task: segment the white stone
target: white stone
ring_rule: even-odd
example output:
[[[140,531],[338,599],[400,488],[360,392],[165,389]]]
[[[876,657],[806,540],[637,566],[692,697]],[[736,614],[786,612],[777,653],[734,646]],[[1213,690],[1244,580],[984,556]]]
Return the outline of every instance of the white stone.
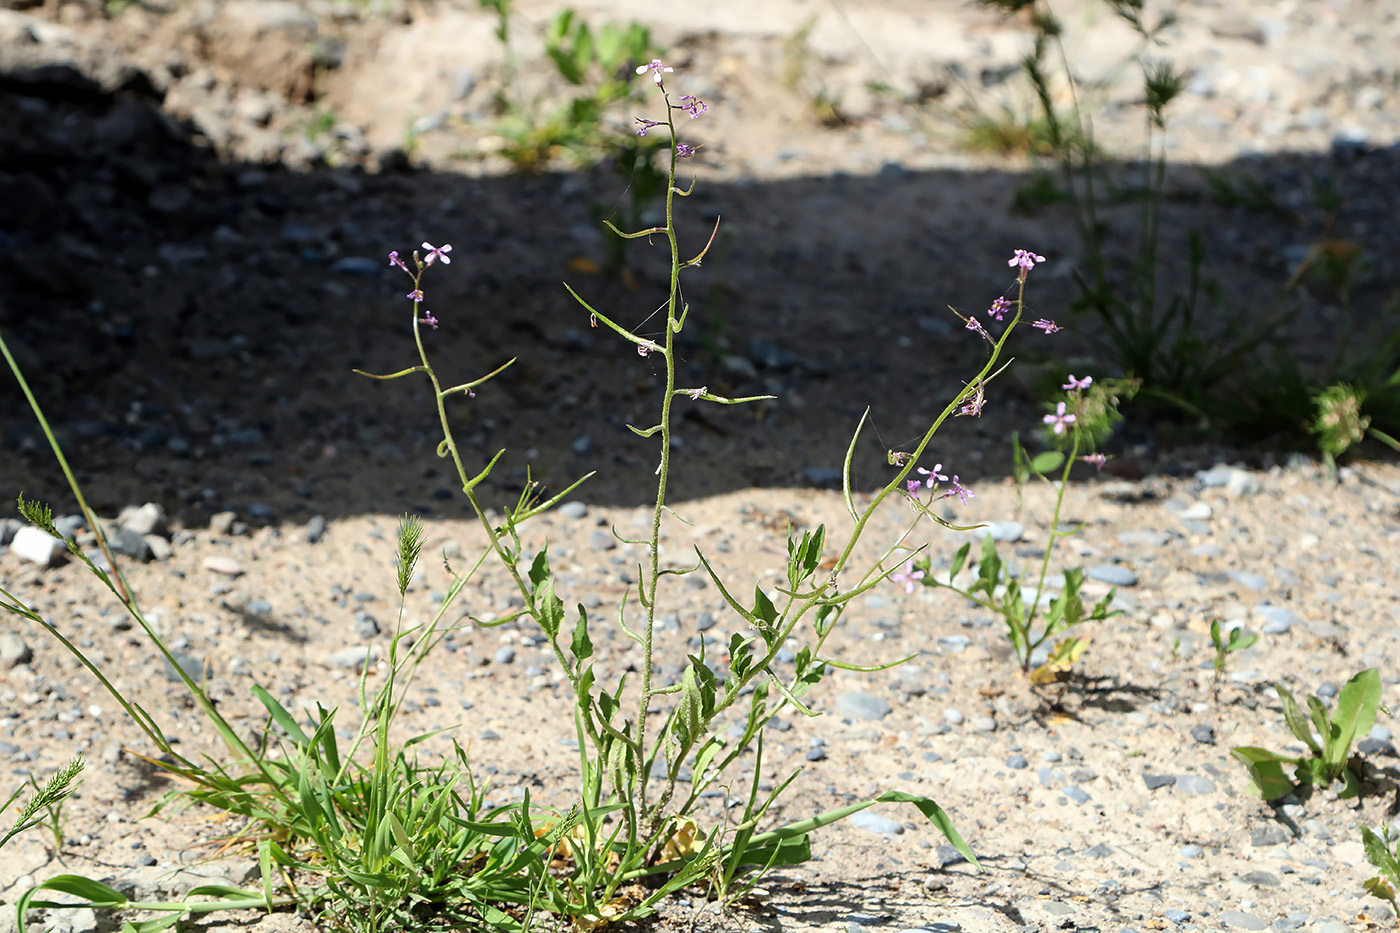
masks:
[[[54,566],[59,563],[66,552],[66,546],[64,542],[33,526],[26,525],[16,533],[9,549],[22,558],[46,567]]]

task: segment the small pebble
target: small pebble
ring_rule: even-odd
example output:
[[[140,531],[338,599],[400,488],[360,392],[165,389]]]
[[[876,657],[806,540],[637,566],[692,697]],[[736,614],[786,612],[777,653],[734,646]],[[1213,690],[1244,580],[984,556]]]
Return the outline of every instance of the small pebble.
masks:
[[[897,835],[904,833],[904,827],[902,823],[879,815],[863,809],[849,817],[849,821],[853,826],[870,832],[888,835]]]
[[[1199,796],[1213,793],[1216,789],[1215,784],[1208,778],[1199,775],[1183,774],[1177,774],[1175,782],[1176,791],[1191,796]]]
[[[892,709],[890,705],[882,699],[871,694],[857,691],[843,694],[835,701],[836,711],[843,716],[862,721],[877,721],[890,713]]]
[[[1139,583],[1136,573],[1127,568],[1119,565],[1107,564],[1101,564],[1089,568],[1085,575],[1090,579],[1114,586],[1130,587],[1135,586]]]
[[[943,716],[944,720],[950,724],[955,725],[960,725],[964,720],[964,715],[957,708],[949,708],[944,711]]]
[[[212,572],[227,576],[236,577],[244,573],[242,566],[232,558],[220,556],[209,556],[202,561],[203,568]]]

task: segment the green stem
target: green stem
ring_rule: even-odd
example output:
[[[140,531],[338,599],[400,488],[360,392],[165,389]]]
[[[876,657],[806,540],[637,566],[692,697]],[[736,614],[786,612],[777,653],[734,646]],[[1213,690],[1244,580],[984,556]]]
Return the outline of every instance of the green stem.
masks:
[[[1068,486],[1069,474],[1076,460],[1079,447],[1081,434],[1078,429],[1074,429],[1072,447],[1063,467],[1058,489],[1048,540],[1042,559],[1034,597],[1026,618],[1023,641],[1026,646],[1026,655],[1021,660],[1023,672],[1028,672],[1030,668],[1030,660],[1032,649],[1041,643],[1031,646],[1030,635],[1039,608],[1050,561],[1059,533],[1061,509]]]

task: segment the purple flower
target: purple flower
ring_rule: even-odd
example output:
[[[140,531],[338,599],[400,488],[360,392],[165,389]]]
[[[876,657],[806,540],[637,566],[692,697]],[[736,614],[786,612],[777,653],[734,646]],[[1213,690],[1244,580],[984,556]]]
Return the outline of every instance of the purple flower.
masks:
[[[1046,257],[1021,249],[1016,249],[1012,258],[1008,262],[1008,266],[1020,267],[1019,278],[1023,283],[1028,273],[1036,263],[1046,262]]]
[[[430,313],[432,312],[425,311],[423,317],[419,319],[422,323],[429,325],[434,330],[438,329],[438,320]]]
[[[1075,415],[1066,413],[1066,405],[1064,401],[1057,403],[1056,412],[1052,414],[1046,414],[1043,418],[1044,423],[1052,426],[1053,434],[1062,434],[1067,426],[1074,423],[1077,419]]]
[[[948,498],[954,496],[959,497],[963,504],[967,504],[968,500],[976,495],[974,492],[960,484],[959,477],[956,473],[950,483],[951,488],[939,498]]]
[[[678,106],[678,109],[683,109],[691,119],[695,119],[708,110],[708,105],[702,100],[697,97],[690,95],[681,95],[680,100],[690,102],[682,106]]]
[[[666,66],[658,59],[654,59],[649,63],[636,67],[636,74],[641,75],[650,70],[652,72],[655,83],[660,87],[662,84],[662,75],[665,73],[673,73],[673,68]]]
[[[678,144],[675,146],[677,158],[688,158],[693,157],[696,153],[696,148],[685,144]]]
[[[430,265],[436,260],[441,260],[444,265],[450,264],[451,260],[446,254],[450,252],[452,248],[450,244],[445,244],[441,247],[434,247],[425,240],[422,244],[422,248],[428,251],[424,264]]]
[[[928,470],[921,467],[917,469],[917,472],[928,477],[925,483],[928,488],[933,488],[937,482],[944,482],[948,481],[948,476],[941,474],[942,464],[937,462],[932,470]]]
[[[637,126],[635,131],[637,136],[642,137],[646,136],[651,128],[667,125],[662,122],[649,120],[638,117],[633,119]]]
[[[1097,470],[1101,471],[1106,462],[1105,454],[1099,453],[1094,454],[1086,455],[1080,458],[1083,462],[1093,464]]]
[[[400,257],[398,251],[394,250],[389,255],[389,263],[390,267],[397,266],[404,269],[404,271],[408,271],[407,267]]]
[[[957,411],[958,415],[976,416],[980,418],[985,402],[985,394],[980,388],[972,394]]]
[[[908,494],[916,499],[922,487],[921,481],[914,479],[908,479],[906,483]]]
[[[893,582],[903,585],[906,594],[912,594],[916,583],[924,578],[925,574],[923,570],[915,570],[912,559],[906,563],[903,571],[892,573],[889,579]]]
[[[420,302],[424,300],[424,295],[421,289],[416,288],[405,296],[416,302]]]
[[[1003,296],[997,298],[987,312],[997,321],[1002,321],[1005,314],[1011,310],[1011,303]]]
[[[1047,319],[1040,319],[1032,323],[1032,327],[1042,329],[1048,335],[1056,332],[1060,330],[1059,326],[1054,322]]]
[[[988,340],[992,340],[991,336],[975,317],[970,316],[966,318],[966,329],[973,331]]]
[[[1085,377],[1082,379],[1076,379],[1072,373],[1067,376],[1067,383],[1060,387],[1065,390],[1075,390],[1087,388],[1093,381],[1092,377]]]

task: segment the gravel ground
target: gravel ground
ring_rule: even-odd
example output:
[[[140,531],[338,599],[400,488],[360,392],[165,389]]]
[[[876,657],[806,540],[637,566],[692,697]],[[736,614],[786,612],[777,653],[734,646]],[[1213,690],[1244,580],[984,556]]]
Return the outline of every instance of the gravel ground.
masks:
[[[151,618],[242,728],[262,730],[255,683],[297,711],[353,703],[361,659],[383,651],[397,615],[391,566],[397,514],[423,515],[431,553],[405,604],[406,619],[425,619],[448,584],[438,555],[466,561],[480,542],[432,451],[437,435],[420,386],[368,384],[349,369],[395,370],[411,362],[402,279],[382,257],[427,239],[454,243],[454,264],[429,279],[433,354],[454,380],[522,360],[455,413],[472,459],[509,448],[485,501],[513,500],[529,475],[552,488],[597,469],[570,506],[529,526],[527,548],[550,547],[566,598],[608,619],[635,578],[638,548],[617,542],[644,525],[656,451],[624,429],[655,409],[657,365],[596,335],[557,284],[562,278],[641,328],[665,282],[646,246],[629,252],[630,278],[592,274],[605,255],[596,217],[620,215],[625,184],[605,169],[508,176],[485,108],[502,66],[489,21],[473,4],[397,4],[363,11],[296,3],[159,3],[108,16],[86,3],[0,4],[0,327],[35,384],[100,516],[155,503],[122,519],[153,558],[128,569]],[[915,813],[885,804],[815,836],[811,863],[773,875],[757,901],[720,917],[697,896],[667,904],[662,926],[777,930],[1292,930],[1332,933],[1395,922],[1367,895],[1359,829],[1392,819],[1400,778],[1386,714],[1363,745],[1367,793],[1350,803],[1324,792],[1266,807],[1251,792],[1231,745],[1291,746],[1271,684],[1327,699],[1356,671],[1377,666],[1394,707],[1400,471],[1369,448],[1334,481],[1311,459],[1133,412],[1111,446],[1109,468],[1077,475],[1062,518],[1084,526],[1057,551],[1052,569],[1085,566],[1092,596],[1117,586],[1120,615],[1098,626],[1073,678],[1034,690],[1015,672],[997,622],[946,591],[885,586],[855,606],[832,651],[855,664],[916,657],[881,675],[832,674],[812,694],[819,717],[784,716],[767,747],[764,782],[804,769],[773,819],[800,818],[892,788],[934,796],[988,869],[977,875]],[[1054,505],[1046,489],[1011,486],[1008,437],[1040,425],[1040,385],[1073,372],[1113,375],[1089,328],[1061,314],[1082,263],[1067,210],[1010,211],[1034,164],[962,145],[971,103],[992,111],[1025,97],[1010,72],[1028,42],[1024,23],[951,2],[678,4],[670,18],[622,1],[574,4],[589,16],[645,20],[677,66],[674,88],[709,100],[683,232],[698,246],[722,214],[716,252],[687,284],[699,323],[683,348],[682,381],[731,394],[774,393],[772,405],[681,416],[674,507],[662,558],[681,566],[699,546],[729,580],[775,585],[787,527],[848,526],[831,477],[867,404],[874,419],[854,462],[858,498],[883,482],[886,448],[903,446],[977,367],[976,350],[944,307],[980,308],[1006,289],[1012,248],[1042,251],[1031,300],[1066,331],[1019,347],[980,420],[958,419],[937,442],[938,457],[977,493],[947,516],[991,525],[1004,557],[1029,568],[1046,542]],[[1246,316],[1291,311],[1284,342],[1305,365],[1366,344],[1368,328],[1393,319],[1400,239],[1393,209],[1400,161],[1400,16],[1379,2],[1258,3],[1184,5],[1166,50],[1192,76],[1171,120],[1163,282],[1181,282],[1187,231],[1207,232],[1207,271]],[[173,783],[142,762],[143,738],[54,641],[8,617],[0,621],[0,754],[15,782],[89,756],[58,853],[30,832],[0,856],[0,900],[60,871],[90,874],[157,899],[214,879],[245,883],[256,866],[243,855],[208,861],[221,828],[196,809],[141,819]],[[405,709],[403,735],[452,727],[501,803],[518,796],[567,805],[576,762],[564,693],[534,631],[467,628],[431,659]],[[174,679],[79,566],[37,564],[0,524],[0,581],[82,646],[193,755],[218,749]],[[1077,73],[1110,76],[1095,91],[1096,136],[1115,156],[1135,156],[1143,122],[1130,75],[1109,68],[1128,42],[1077,2],[1061,6]],[[736,624],[713,587],[667,577],[661,676],[703,642],[725,645]],[[24,492],[73,510],[18,394],[0,410],[0,498]],[[1348,302],[1318,282],[1282,288],[1310,247],[1326,236],[1360,244],[1368,259]],[[1275,203],[1267,212],[1213,198],[1195,164],[1256,181]],[[1216,681],[1207,633],[1213,618],[1262,636]],[[511,608],[504,575],[488,571],[468,589],[460,611],[482,618]],[[872,522],[864,560],[905,532],[913,515],[889,502]],[[627,640],[596,629],[599,667],[617,674],[638,662]],[[944,569],[959,541],[925,523],[912,534]],[[228,927],[265,933],[311,928],[301,917],[236,917]],[[1135,207],[1106,212],[1114,244],[1129,254]],[[840,100],[844,124],[822,127],[812,115],[818,91]],[[105,929],[91,913],[54,912],[53,930]],[[1318,181],[1341,191],[1335,214],[1318,205]],[[522,61],[538,63],[538,38],[521,29]],[[336,117],[331,133],[303,132],[321,110]],[[521,11],[540,24],[557,6],[530,2]],[[804,48],[792,38],[816,14]]]

